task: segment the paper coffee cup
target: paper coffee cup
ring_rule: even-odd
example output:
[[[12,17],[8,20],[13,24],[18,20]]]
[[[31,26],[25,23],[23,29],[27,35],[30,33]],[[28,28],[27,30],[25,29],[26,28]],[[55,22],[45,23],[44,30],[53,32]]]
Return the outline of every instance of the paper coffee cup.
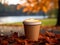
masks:
[[[25,32],[25,35],[28,40],[34,41],[38,41],[39,34],[40,30],[40,27],[41,21],[36,19],[27,19],[23,21],[24,28]]]

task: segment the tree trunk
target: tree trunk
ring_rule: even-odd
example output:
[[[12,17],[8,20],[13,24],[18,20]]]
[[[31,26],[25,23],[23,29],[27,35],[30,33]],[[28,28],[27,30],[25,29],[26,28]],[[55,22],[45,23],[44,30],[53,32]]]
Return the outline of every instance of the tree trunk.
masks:
[[[60,16],[59,14],[60,12],[58,8],[57,20],[56,26],[60,26]],[[59,4],[60,0],[58,0],[58,7],[60,8]]]
[[[56,26],[60,26],[60,15],[58,13],[57,18],[57,22]],[[60,13],[60,12],[59,11],[59,13]]]

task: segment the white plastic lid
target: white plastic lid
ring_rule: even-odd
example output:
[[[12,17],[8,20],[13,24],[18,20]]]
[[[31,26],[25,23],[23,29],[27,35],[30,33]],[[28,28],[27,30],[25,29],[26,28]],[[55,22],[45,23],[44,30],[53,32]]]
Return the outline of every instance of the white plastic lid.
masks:
[[[36,19],[26,19],[26,21],[25,19],[23,23],[27,25],[34,25],[41,24],[41,21]]]

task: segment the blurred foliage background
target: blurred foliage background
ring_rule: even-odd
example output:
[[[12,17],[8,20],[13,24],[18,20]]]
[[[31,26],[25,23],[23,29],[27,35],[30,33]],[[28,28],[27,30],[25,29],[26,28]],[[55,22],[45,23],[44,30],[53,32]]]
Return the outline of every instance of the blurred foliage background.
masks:
[[[4,1],[3,5],[2,2],[3,0],[0,0],[0,16],[4,16],[11,15],[11,16],[16,15],[14,16],[22,15],[44,15],[42,16],[48,15],[49,18],[56,17],[57,17],[58,9],[59,8],[58,5],[58,0],[26,0],[28,1],[22,4],[23,5],[19,4],[15,4],[17,5],[11,4],[13,5],[8,5],[8,0],[6,3],[6,0],[4,0]],[[41,13],[42,11],[42,14]]]

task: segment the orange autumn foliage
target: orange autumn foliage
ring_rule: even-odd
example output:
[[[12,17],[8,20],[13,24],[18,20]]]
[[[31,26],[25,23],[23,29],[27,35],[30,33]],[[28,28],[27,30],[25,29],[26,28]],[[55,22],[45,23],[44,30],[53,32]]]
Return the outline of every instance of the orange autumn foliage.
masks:
[[[28,10],[28,8],[26,6],[23,10],[23,12],[27,12]]]
[[[42,10],[46,13],[47,13],[48,9],[44,6]]]
[[[21,9],[22,6],[19,4],[17,6],[17,10]]]
[[[27,0],[26,4],[23,4],[25,5],[21,7],[25,7],[23,10],[23,12],[28,12],[29,13],[31,12],[35,13],[41,10],[45,12],[46,13],[51,9],[53,9],[53,7],[56,8],[58,8],[58,0]],[[21,8],[18,4],[17,9],[18,10]],[[54,4],[51,4],[52,3]]]
[[[37,0],[26,0],[30,3],[37,2]]]

